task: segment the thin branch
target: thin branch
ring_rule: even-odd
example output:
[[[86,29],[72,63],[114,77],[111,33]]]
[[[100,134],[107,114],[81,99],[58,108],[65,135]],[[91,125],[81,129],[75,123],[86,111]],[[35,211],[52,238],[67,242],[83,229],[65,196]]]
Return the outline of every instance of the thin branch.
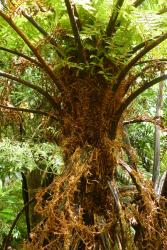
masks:
[[[138,7],[146,0],[136,0],[133,4],[133,6],[137,8]]]
[[[113,91],[116,91],[120,85],[121,83],[121,82],[128,73],[133,66],[145,55],[151,50],[157,46],[166,39],[167,39],[167,32],[165,33],[154,41],[153,41],[149,44],[134,57],[123,69],[119,74],[117,78],[117,80],[115,84],[113,86]]]
[[[115,6],[114,7],[113,12],[110,19],[107,27],[106,32],[107,37],[111,37],[112,35],[115,31],[115,27],[118,16],[121,8],[123,4],[124,0],[117,0],[117,2]]]
[[[45,116],[52,117],[54,119],[55,119],[57,118],[53,115],[47,112],[33,109],[29,109],[21,108],[17,107],[7,106],[0,104],[0,108],[5,109],[13,110],[14,111],[19,111],[24,112],[37,114]]]
[[[72,29],[74,35],[75,43],[77,44],[78,50],[79,55],[82,60],[84,61],[83,51],[83,47],[81,41],[79,31],[79,27],[78,27],[74,13],[74,6],[72,9],[72,6],[70,2],[70,0],[64,0],[65,2],[65,3],[69,17]]]
[[[146,122],[151,123],[159,127],[160,129],[165,130],[166,130],[165,126],[163,125],[162,121],[159,121],[159,118],[161,117],[157,117],[158,116],[154,117],[137,117],[137,118],[125,121],[123,121],[123,125],[126,125],[124,126],[136,123],[142,123]]]
[[[36,60],[22,53],[17,51],[18,50],[14,50],[2,47],[3,46],[0,46],[0,50],[5,51],[10,53],[21,57],[24,58],[29,61],[41,67],[41,64]]]
[[[22,11],[23,16],[38,30],[42,35],[43,33],[43,36],[47,38],[47,39],[56,49],[57,53],[61,58],[64,57],[62,53],[58,47],[58,45],[55,39],[48,34],[44,29],[44,28],[37,23],[33,18],[32,16],[28,14],[24,11]]]
[[[156,78],[149,82],[147,82],[142,86],[132,93],[122,104],[116,113],[119,117],[121,116],[124,111],[134,99],[146,90],[156,84],[167,79],[167,74],[165,74],[161,76]]]
[[[60,84],[57,80],[57,78],[54,72],[53,71],[45,61],[40,54],[36,48],[30,41],[28,37],[20,30],[11,18],[11,17],[7,15],[1,10],[0,11],[0,15],[11,27],[22,39],[27,45],[33,53],[37,58],[41,66],[48,75],[53,81],[57,87],[62,93],[63,91],[62,86]]]
[[[54,108],[59,109],[59,108],[58,104],[57,104],[52,96],[47,93],[49,92],[47,92],[40,87],[36,85],[33,84],[29,81],[24,80],[13,75],[5,72],[4,71],[0,71],[0,76],[13,80],[26,86],[30,88],[35,90],[46,98],[52,106]]]
[[[14,221],[13,222],[9,232],[6,238],[3,246],[3,250],[7,250],[9,240],[11,236],[12,232],[18,221],[20,217],[24,211],[27,207],[28,206],[33,202],[35,201],[35,198],[33,198],[27,203],[26,203],[17,215]]]
[[[145,118],[141,117],[140,118],[130,119],[132,120],[127,120],[123,121],[123,125],[128,125],[136,123],[140,123],[147,122],[151,123],[156,124],[156,122],[155,118],[147,118],[143,117]]]

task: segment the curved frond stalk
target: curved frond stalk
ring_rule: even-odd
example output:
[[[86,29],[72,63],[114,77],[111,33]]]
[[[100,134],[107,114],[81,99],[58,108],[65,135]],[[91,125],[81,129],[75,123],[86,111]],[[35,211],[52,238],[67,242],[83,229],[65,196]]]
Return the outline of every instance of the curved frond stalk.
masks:
[[[156,78],[149,82],[147,82],[142,86],[132,93],[122,104],[116,113],[119,117],[120,117],[126,108],[130,105],[133,100],[146,90],[156,84],[167,79],[167,75],[165,74],[161,76]]]
[[[120,9],[122,7],[124,0],[118,0],[115,7],[115,11],[113,11],[113,12],[108,25],[106,31],[107,36],[109,37],[113,36],[112,35],[115,31],[115,26],[119,27],[122,24],[119,22],[118,21],[117,26],[116,24]],[[133,4],[135,6],[133,7],[137,7],[145,0],[138,0]]]
[[[107,37],[111,37],[112,35],[115,31],[115,27],[118,16],[121,8],[124,2],[124,0],[117,0],[117,2],[115,6],[114,7],[113,12],[110,19],[107,27],[106,32]]]
[[[62,89],[62,87],[58,81],[57,82],[57,78],[54,72],[53,71],[42,57],[38,51],[33,45],[25,34],[19,29],[15,23],[11,18],[11,17],[7,15],[1,10],[0,11],[0,15],[11,27],[22,39],[25,43],[30,49],[36,57],[41,65],[46,74],[52,79],[54,83],[60,91],[64,91]]]
[[[128,173],[131,177],[135,186],[136,186],[137,191],[140,193],[142,192],[142,188],[139,182],[139,180],[137,180],[136,175],[138,175],[138,172],[132,168],[125,162],[123,160],[119,160],[119,165],[123,167]]]
[[[50,117],[54,119],[55,119],[57,118],[53,115],[47,112],[39,110],[32,109],[28,109],[17,107],[6,106],[1,104],[0,103],[0,108],[5,109],[11,110],[24,112],[29,113],[37,114]]]
[[[18,50],[14,50],[2,47],[3,46],[0,46],[0,50],[11,53],[12,54],[13,54],[26,59],[27,60],[35,64],[36,65],[41,67],[41,64],[36,60],[22,53],[17,51]]]
[[[136,7],[138,7],[146,0],[137,0],[133,3],[134,7],[138,8]]]
[[[167,12],[167,7],[166,7],[162,9],[158,12],[159,15],[163,14]]]
[[[58,45],[55,39],[48,34],[44,29],[44,28],[37,23],[32,16],[28,14],[24,11],[22,11],[23,16],[39,31],[43,36],[47,38],[47,39],[56,49],[57,53],[61,58],[64,57],[59,48],[58,49]]]
[[[147,71],[148,70],[152,68],[155,68],[155,65],[153,64],[149,64],[145,66],[140,72],[135,74],[132,78],[131,81],[130,79],[125,89],[124,94],[125,95],[128,91],[129,89],[132,85],[138,78],[143,76]],[[162,64],[158,62],[157,61],[157,65],[159,66]]]
[[[134,57],[130,62],[126,65],[125,66],[119,74],[117,78],[116,82],[113,86],[112,90],[115,91],[117,90],[121,83],[121,82],[131,69],[140,59],[150,51],[161,43],[165,40],[167,39],[167,32],[166,32],[154,41],[153,41],[149,44]]]
[[[167,79],[167,75],[163,75],[161,76],[156,78],[151,81],[146,83],[138,89],[131,94],[120,106],[115,112],[114,116],[114,120],[112,120],[112,125],[110,129],[110,139],[112,139],[112,140],[116,138],[116,136],[118,124],[122,115],[126,108],[130,105],[132,101],[147,89],[151,87],[157,83],[158,83]]]
[[[82,60],[84,61],[83,48],[81,41],[79,32],[79,28],[77,24],[76,17],[75,19],[74,11],[70,2],[70,0],[65,0],[65,3],[69,17],[72,29],[74,36],[75,42],[77,46],[79,55]]]
[[[59,107],[57,103],[55,101],[52,96],[47,93],[49,92],[47,92],[40,87],[31,83],[31,82],[24,80],[11,74],[7,73],[3,71],[0,71],[0,76],[10,79],[17,82],[30,88],[35,90],[40,94],[44,96],[52,106],[53,108],[58,109],[59,109]]]
[[[157,36],[151,39],[149,39],[145,41],[140,43],[133,47],[131,51],[128,52],[128,56],[130,57],[134,55],[132,54],[134,54],[141,49],[146,46],[151,42],[160,37],[161,36]]]

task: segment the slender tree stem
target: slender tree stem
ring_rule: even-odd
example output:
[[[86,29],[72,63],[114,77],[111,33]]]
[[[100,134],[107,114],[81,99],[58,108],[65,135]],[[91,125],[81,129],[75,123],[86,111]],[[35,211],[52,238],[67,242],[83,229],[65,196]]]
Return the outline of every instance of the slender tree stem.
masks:
[[[160,174],[160,140],[161,134],[160,127],[156,125],[155,126],[155,133],[154,150],[154,155],[153,168],[152,179],[154,186],[155,190],[157,189],[158,185],[159,178]],[[160,82],[159,84],[159,88],[157,97],[156,112],[156,116],[158,119],[160,123],[161,121],[161,112],[163,100],[163,82]]]
[[[24,203],[25,206],[29,201],[29,194],[28,189],[26,176],[24,172],[21,172],[22,180],[22,195]],[[30,221],[29,206],[26,206],[25,211],[25,215],[27,230],[27,234],[29,240],[31,230]]]

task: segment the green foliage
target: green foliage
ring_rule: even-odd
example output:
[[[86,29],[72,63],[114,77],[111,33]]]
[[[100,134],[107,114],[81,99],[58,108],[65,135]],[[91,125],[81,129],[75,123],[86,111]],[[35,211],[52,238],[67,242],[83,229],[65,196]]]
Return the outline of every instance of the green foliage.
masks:
[[[44,143],[36,144],[32,142],[24,142],[12,141],[5,137],[0,143],[0,219],[1,217],[0,226],[0,247],[4,239],[10,230],[11,224],[15,218],[17,214],[23,206],[22,196],[21,177],[20,171],[26,173],[35,169],[39,169],[43,174],[43,179],[47,173],[53,174],[57,174],[61,172],[61,168],[63,164],[61,153],[60,149],[53,144],[49,143]],[[24,214],[17,224],[14,230],[12,235],[13,239],[13,246],[17,246],[20,240],[27,237],[26,234],[25,221]]]
[[[40,166],[40,164],[44,165],[46,169],[52,169],[53,172],[60,171],[60,167],[62,166],[62,162],[60,150],[56,148],[54,144],[46,143],[35,144],[33,143],[12,141],[7,138],[3,139],[0,143],[0,174],[1,178],[4,176],[10,175],[10,176],[14,175],[18,172],[24,171],[27,170],[31,171],[36,168]]]
[[[0,157],[1,173],[5,174],[6,173],[15,173],[18,171],[22,171],[25,169],[27,169],[32,170],[36,165],[33,158],[32,152],[30,146],[26,143],[21,143],[23,144],[16,142],[12,142],[8,139],[4,139],[0,144]]]
[[[10,229],[11,225],[17,214],[23,206],[22,201],[21,183],[19,179],[15,179],[11,178],[12,179],[8,179],[8,184],[2,189],[0,186],[0,219],[1,217],[0,224],[0,245],[1,247],[4,240]],[[16,247],[18,245],[19,241],[27,237],[26,235],[25,220],[24,216],[22,216],[19,221],[13,232],[12,237],[13,237],[12,244],[12,245]]]
[[[138,157],[138,163],[140,171],[142,171],[147,178],[151,179],[152,175],[153,160],[154,154],[154,142],[155,125],[147,122],[142,122],[144,123],[138,123],[130,125],[128,127],[129,134],[132,145],[135,149],[136,150],[136,154]],[[157,98],[158,86],[154,86],[154,87],[144,92],[137,100],[134,104],[136,117],[155,117],[156,109],[156,102]],[[162,175],[165,170],[166,170],[166,150],[167,146],[166,139],[166,132],[162,130],[161,131],[161,145],[160,143],[161,151],[161,167],[160,170]],[[166,100],[165,95],[166,89],[166,85],[164,82],[164,90],[165,88],[164,95],[163,116],[162,121],[166,127]]]
[[[149,177],[151,177],[151,172],[153,164],[154,146],[154,126],[147,123],[143,124],[138,124],[129,126],[129,133],[132,145],[136,150],[136,153],[138,157],[138,166],[140,166],[140,168],[147,176],[149,172]]]

